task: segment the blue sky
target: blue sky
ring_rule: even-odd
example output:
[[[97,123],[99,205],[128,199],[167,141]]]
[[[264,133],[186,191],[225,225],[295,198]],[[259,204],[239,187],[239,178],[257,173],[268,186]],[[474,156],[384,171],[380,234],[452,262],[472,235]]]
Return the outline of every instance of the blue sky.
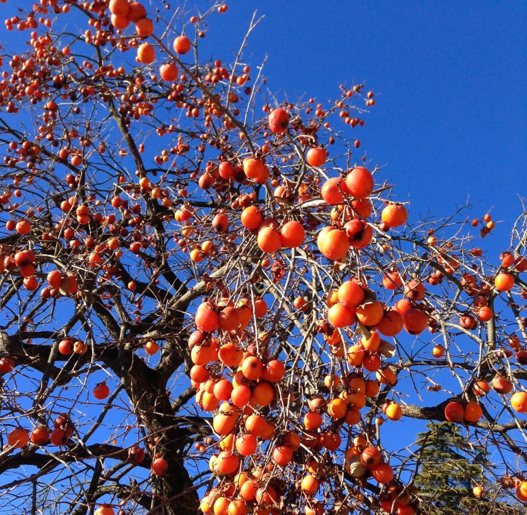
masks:
[[[527,103],[523,97],[527,81],[527,4],[519,1],[456,2],[404,1],[381,1],[375,2],[229,2],[229,12],[211,24],[209,40],[222,48],[237,48],[241,39],[240,31],[247,26],[255,9],[266,17],[251,36],[247,55],[254,68],[268,54],[265,70],[269,91],[277,93],[278,98],[314,97],[321,102],[337,98],[339,84],[366,83],[366,88],[375,92],[377,102],[366,119],[366,127],[354,129],[362,143],[361,148],[374,163],[387,165],[382,174],[396,185],[396,194],[400,200],[411,199],[410,218],[415,220],[428,211],[437,215],[448,215],[468,199],[479,202],[470,215],[482,217],[491,207],[494,219],[507,221],[495,231],[493,246],[500,243],[506,245],[509,225],[522,210],[518,195],[527,196],[527,186],[523,179],[527,168]],[[219,31],[225,39],[224,44],[217,40]]]

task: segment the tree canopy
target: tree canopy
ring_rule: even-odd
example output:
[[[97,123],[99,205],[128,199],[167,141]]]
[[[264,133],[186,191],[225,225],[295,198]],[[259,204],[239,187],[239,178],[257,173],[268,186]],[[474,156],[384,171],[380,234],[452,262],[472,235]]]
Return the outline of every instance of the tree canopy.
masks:
[[[525,415],[527,411],[525,329],[526,213],[521,213],[510,232],[510,248],[486,250],[484,239],[495,227],[490,214],[473,215],[468,207],[434,218],[414,220],[379,166],[363,152],[358,134],[377,97],[362,84],[342,84],[331,100],[289,101],[267,92],[261,66],[246,62],[245,47],[260,19],[254,17],[232,61],[204,59],[199,51],[209,26],[229,15],[227,4],[214,3],[187,10],[160,2],[43,0],[4,23],[17,37],[1,49],[0,114],[0,277],[2,320],[0,345],[1,401],[0,499],[8,512],[90,514],[242,515],[388,513],[429,513],[430,488],[451,492],[462,507],[521,506],[527,501]],[[476,460],[440,473],[450,483],[433,485],[434,457],[452,464],[456,447]],[[425,436],[420,432],[429,421],[440,422]]]

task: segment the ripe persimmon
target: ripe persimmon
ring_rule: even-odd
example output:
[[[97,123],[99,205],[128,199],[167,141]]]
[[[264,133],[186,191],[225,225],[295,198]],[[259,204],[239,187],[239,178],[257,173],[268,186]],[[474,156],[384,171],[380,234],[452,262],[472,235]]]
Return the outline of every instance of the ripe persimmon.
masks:
[[[167,472],[168,468],[168,463],[164,458],[160,457],[155,459],[154,459],[151,466],[152,473],[155,475],[160,476],[164,475]]]
[[[514,269],[519,272],[523,272],[527,271],[527,258],[526,258],[522,256],[519,256],[515,259],[514,264]]]
[[[243,358],[243,351],[239,347],[232,343],[228,343],[221,346],[218,352],[218,356],[220,361],[227,366],[232,367],[236,367],[242,362]]]
[[[473,391],[476,396],[485,396],[490,391],[490,387],[487,381],[476,381],[473,387]]]
[[[175,51],[175,52],[181,55],[187,54],[190,50],[192,46],[191,40],[186,36],[181,35],[183,36],[179,36],[174,40],[173,47]]]
[[[307,495],[314,495],[317,493],[319,486],[319,481],[311,475],[309,474],[302,479],[300,487]]]
[[[327,227],[320,232],[317,241],[318,248],[325,257],[331,260],[340,260],[346,255],[350,246],[348,238],[345,232],[331,227]]]
[[[382,460],[382,456],[378,448],[369,446],[365,448],[360,455],[360,460],[362,464],[369,468],[373,467],[379,464]]]
[[[400,420],[402,417],[402,410],[400,405],[396,403],[392,402],[387,407],[385,413],[387,417],[391,420],[396,421]]]
[[[511,405],[516,412],[523,413],[527,412],[527,393],[522,391],[512,394],[510,401]]]
[[[252,501],[255,499],[258,488],[257,482],[251,479],[249,479],[243,483],[240,488],[239,493],[241,497],[247,501]]]
[[[195,319],[196,326],[198,330],[206,332],[213,331],[219,328],[219,320],[218,316],[214,310],[209,307],[207,303],[202,303],[198,308],[196,312]]]
[[[16,223],[16,232],[22,235],[26,235],[30,233],[31,231],[31,224],[27,221],[23,220]]]
[[[356,198],[361,199],[369,196],[373,192],[374,180],[372,175],[365,167],[355,167],[346,175],[346,184],[351,195]]]
[[[293,450],[289,446],[285,445],[280,445],[275,447],[272,454],[272,459],[276,464],[281,466],[285,466],[291,462],[293,455]]]
[[[241,435],[236,438],[236,449],[240,455],[245,456],[249,456],[255,452],[258,447],[258,442],[255,436],[249,432],[245,434]]]
[[[403,283],[402,278],[398,271],[388,271],[383,277],[383,285],[386,289],[391,290],[395,290],[401,287]]]
[[[115,514],[114,509],[109,506],[102,504],[96,511],[95,509],[94,515],[113,515]]]
[[[397,380],[397,376],[394,370],[390,367],[384,367],[376,372],[376,379],[382,384],[388,385],[392,386],[396,384]]]
[[[329,309],[328,314],[328,320],[334,327],[341,328],[348,327],[352,325],[355,320],[356,309],[346,307],[342,304],[336,303]]]
[[[135,23],[146,16],[147,14],[146,8],[139,2],[130,2],[127,16],[131,22]]]
[[[486,322],[492,319],[494,314],[492,309],[488,306],[484,306],[479,309],[477,314],[480,321],[485,322]]]
[[[146,42],[138,46],[137,57],[137,62],[144,64],[151,64],[155,59],[156,54],[155,47],[150,44]]]
[[[383,314],[383,318],[377,323],[376,328],[378,332],[384,336],[395,336],[399,334],[403,328],[404,322],[403,317],[397,310],[393,309],[386,309]]]
[[[370,470],[371,474],[378,483],[385,484],[389,483],[392,481],[394,473],[393,474],[393,469],[390,465],[386,464],[380,464],[373,466]]]
[[[111,17],[111,22],[113,26],[117,29],[123,30],[124,29],[128,26],[130,22],[129,18],[125,16],[123,17],[112,14]]]
[[[381,364],[381,360],[379,355],[375,354],[370,354],[365,356],[363,360],[362,365],[364,369],[370,372],[375,372],[380,368]]]
[[[228,515],[228,508],[231,502],[227,498],[223,496],[219,496],[214,500],[213,507],[213,515]],[[215,465],[218,459],[214,456],[212,457],[215,458]],[[210,470],[214,471],[214,467],[212,465]]]
[[[21,427],[17,427],[8,433],[7,442],[9,446],[15,446],[15,448],[21,448],[25,446],[29,441],[29,432],[25,429]]]
[[[110,0],[108,7],[111,14],[122,17],[126,17],[128,14],[130,6],[128,0]]]
[[[384,311],[383,306],[379,301],[375,301],[366,304],[366,303],[358,307],[356,314],[357,318],[363,325],[371,327],[377,325],[382,319],[384,315]]]
[[[425,312],[417,308],[411,308],[404,313],[403,320],[404,327],[409,334],[414,335],[418,335],[422,333],[429,325],[429,321],[428,317]]]
[[[323,165],[326,161],[327,157],[327,151],[323,148],[311,148],[306,155],[306,160],[308,164],[315,167],[319,167]]]
[[[177,79],[178,75],[178,71],[177,66],[173,63],[166,63],[161,66],[159,70],[161,78],[167,82],[173,82]]]
[[[228,507],[227,510],[227,514],[230,515],[247,515],[248,511],[248,510],[247,506],[243,500],[239,499],[235,499],[230,502]]]
[[[344,203],[344,196],[350,193],[343,178],[338,177],[329,179],[325,182],[321,189],[321,198],[325,201],[330,205],[335,205]]]
[[[154,24],[152,20],[145,17],[138,20],[135,24],[136,31],[139,36],[145,38],[151,36],[154,32]]]
[[[104,382],[97,384],[93,391],[93,394],[95,398],[99,400],[103,400],[107,398],[108,397],[110,392],[109,388],[105,382]]]
[[[309,411],[304,417],[304,425],[307,430],[314,430],[319,428],[322,424],[322,418],[320,414],[315,412]]]
[[[37,427],[31,432],[30,439],[31,442],[37,445],[44,445],[49,440],[49,436],[50,436],[49,430],[44,427]]]
[[[159,349],[159,345],[153,341],[151,341],[151,340],[147,342],[144,347],[147,354],[152,355],[156,354],[157,353]]]
[[[328,413],[332,418],[336,419],[340,419],[344,417],[347,411],[347,405],[346,401],[342,399],[337,397],[328,403]]]
[[[243,360],[242,365],[242,372],[244,377],[249,380],[254,381],[260,379],[263,373],[263,366],[262,361],[258,358],[254,356],[248,356]]]
[[[273,401],[275,397],[275,391],[273,387],[268,381],[262,381],[254,387],[252,391],[251,402],[259,406],[265,407],[270,405]]]
[[[264,171],[264,166],[263,162],[255,158],[246,158],[243,163],[243,170],[246,176],[251,179],[257,179],[261,176]]]
[[[257,239],[258,245],[263,252],[271,254],[277,252],[281,248],[282,244],[282,240],[280,234],[276,230],[271,227],[264,227],[259,230]]]
[[[405,224],[408,217],[408,213],[406,209],[403,205],[397,204],[388,204],[383,210],[381,214],[382,220],[385,225],[390,228],[394,228],[399,227]]]
[[[263,416],[256,414],[251,414],[245,421],[245,429],[252,434],[256,436],[261,436],[265,433],[267,426],[267,422]]]
[[[262,375],[262,379],[266,381],[273,382],[279,382],[285,375],[285,366],[283,362],[279,360],[271,360],[264,366],[264,370]]]
[[[279,134],[286,132],[289,125],[289,115],[284,109],[278,108],[273,110],[269,116],[269,126],[270,130],[274,133]]]
[[[501,394],[507,394],[511,392],[513,388],[512,382],[505,378],[497,374],[493,379],[491,383],[492,388],[497,392]]]
[[[204,366],[200,365],[194,365],[190,370],[190,377],[194,382],[199,383],[204,383],[210,378],[210,374],[208,370]]]
[[[340,303],[349,308],[355,308],[360,305],[363,301],[365,297],[365,293],[363,289],[360,285],[356,280],[349,280],[343,283],[342,283],[338,290],[337,296]]]
[[[432,355],[437,358],[441,358],[444,355],[445,349],[442,345],[438,344],[437,344],[433,347],[432,351]]]
[[[480,420],[483,414],[482,409],[478,403],[474,401],[469,401],[464,408],[464,419],[468,422],[472,422],[474,423]]]
[[[216,233],[224,233],[227,229],[229,224],[229,220],[227,215],[223,213],[218,213],[214,218],[212,222],[212,226]]]
[[[241,222],[243,226],[249,229],[256,229],[262,224],[263,218],[261,211],[257,206],[252,205],[245,208],[241,215]]]
[[[423,299],[425,295],[426,291],[422,281],[416,280],[410,280],[405,286],[404,292],[407,297],[414,301],[419,301]]]
[[[236,425],[237,419],[237,414],[225,414],[220,412],[213,417],[213,428],[215,432],[219,435],[226,435],[231,433],[234,429]]]
[[[456,402],[451,402],[446,405],[444,412],[445,417],[447,421],[456,423],[461,421],[464,417],[464,412],[465,412],[464,408],[460,403]]]
[[[344,229],[350,245],[355,248],[363,248],[367,246],[371,242],[373,235],[373,229],[368,223],[363,220],[357,219],[351,219],[344,225]]]
[[[494,282],[496,289],[501,292],[505,292],[511,290],[515,283],[514,277],[510,274],[502,272],[495,277]]]
[[[294,248],[298,247],[304,243],[305,235],[305,230],[303,226],[300,222],[294,221],[289,221],[281,228],[280,233],[281,238],[282,242],[282,247],[289,248]]]
[[[379,333],[375,330],[371,331],[371,332],[369,337],[363,336],[361,339],[361,344],[367,351],[372,352],[376,352],[378,349],[381,341]]]

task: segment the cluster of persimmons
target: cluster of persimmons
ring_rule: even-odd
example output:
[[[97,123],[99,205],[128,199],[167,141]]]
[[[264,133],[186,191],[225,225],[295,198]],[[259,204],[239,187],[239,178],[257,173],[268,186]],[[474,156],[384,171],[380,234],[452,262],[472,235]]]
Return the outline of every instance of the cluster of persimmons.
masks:
[[[200,496],[200,508],[205,515],[347,514],[354,509],[412,515],[422,510],[419,494],[394,442],[381,434],[381,425],[414,417],[462,424],[468,436],[475,430],[502,436],[514,428],[491,416],[487,394],[518,422],[518,414],[527,413],[527,398],[518,373],[527,362],[519,304],[526,296],[521,273],[527,271],[522,243],[502,253],[499,267],[488,266],[472,237],[451,236],[430,226],[409,227],[407,205],[392,200],[391,186],[381,179],[381,171],[356,154],[361,142],[345,135],[345,131],[363,126],[362,109],[375,105],[374,92],[363,93],[363,86],[341,87],[341,98],[326,108],[312,99],[300,104],[264,100],[240,53],[233,66],[198,61],[197,44],[208,33],[204,20],[214,11],[227,12],[223,3],[183,21],[195,31],[194,41],[183,29],[162,26],[158,11],[128,0],[40,0],[27,15],[6,19],[6,30],[31,31],[28,51],[3,55],[0,85],[0,116],[27,115],[25,132],[0,120],[3,172],[0,202],[3,227],[0,265],[6,305],[16,314],[7,326],[17,350],[0,357],[0,371],[7,385],[21,364],[44,375],[38,398],[60,391],[53,409],[34,404],[6,433],[6,454],[29,446],[30,452],[74,452],[83,423],[72,415],[74,403],[57,379],[85,374],[84,390],[97,362],[109,377],[89,390],[97,402],[110,398],[118,359],[137,353],[149,375],[170,368],[173,359],[190,378],[194,403],[175,425],[200,422],[191,438],[194,451],[170,455],[169,427],[160,429],[156,411],[139,413],[140,381],[132,373],[119,376],[145,438],[123,445],[128,463],[151,471],[145,482],[171,485],[173,497],[198,494],[175,479],[176,461],[214,478]],[[423,409],[414,393],[399,395],[399,385],[425,369],[465,373],[463,391],[451,395],[438,410]],[[82,34],[60,38],[53,31],[54,21],[75,14],[91,26]],[[507,470],[505,488],[515,488],[516,498],[527,502],[527,484],[520,470]],[[92,494],[87,504],[99,504],[97,515],[113,515],[117,501]],[[48,332],[49,312],[60,304],[67,322]],[[489,215],[472,223],[485,237],[495,226]],[[456,338],[461,336],[480,350],[456,353]],[[49,368],[62,361],[66,363],[48,389]],[[48,356],[38,354],[39,337],[53,342]],[[506,326],[497,315],[511,308],[514,320]],[[180,395],[181,381],[171,393],[165,383],[157,395]],[[483,498],[490,490],[475,483],[474,496]],[[425,342],[414,355],[405,342]],[[174,500],[155,494],[167,511]],[[126,61],[134,48],[133,64]]]

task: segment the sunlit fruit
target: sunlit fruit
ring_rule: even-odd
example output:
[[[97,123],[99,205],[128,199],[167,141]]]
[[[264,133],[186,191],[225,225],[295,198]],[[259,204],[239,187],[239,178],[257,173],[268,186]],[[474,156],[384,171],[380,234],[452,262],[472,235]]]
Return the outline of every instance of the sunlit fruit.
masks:
[[[21,448],[25,446],[29,441],[29,432],[23,428],[19,427],[10,431],[7,436],[7,442],[9,446],[13,446],[16,448]]]
[[[324,183],[321,189],[321,196],[328,204],[332,205],[341,204],[344,202],[344,198],[349,192],[344,179],[338,177],[329,179]]]
[[[264,227],[258,231],[258,245],[263,252],[268,253],[275,253],[281,248],[282,244],[282,239],[280,235],[276,230],[271,227]]]
[[[522,391],[512,394],[510,401],[511,405],[516,412],[523,413],[527,412],[527,393]]]
[[[407,220],[408,216],[407,210],[403,205],[397,204],[388,204],[383,210],[381,214],[382,220],[384,224],[388,227],[393,228],[399,227],[405,224]]]
[[[331,260],[341,260],[347,253],[350,246],[348,238],[345,233],[345,232],[328,227],[321,231],[317,239],[317,246],[321,253],[327,258]]]
[[[326,162],[327,156],[327,151],[322,148],[311,148],[306,155],[306,160],[311,166],[318,167],[322,166]]]
[[[404,327],[409,334],[414,335],[419,335],[427,328],[429,324],[429,320],[427,315],[421,310],[417,308],[412,308],[405,312],[403,317],[403,321]]]
[[[278,134],[285,133],[289,125],[289,115],[284,109],[278,108],[273,110],[269,116],[269,127],[272,132]]]
[[[370,471],[372,475],[377,482],[382,484],[386,484],[390,482],[393,478],[393,470],[391,466],[387,464],[378,464],[371,468]]]
[[[365,167],[355,167],[346,175],[346,184],[350,193],[353,197],[361,199],[367,197],[372,193],[374,185],[374,180],[372,175]]]
[[[480,420],[483,414],[482,409],[478,403],[473,401],[469,401],[464,408],[464,419],[469,422],[473,422],[474,423]]]
[[[460,422],[464,417],[464,408],[460,403],[456,402],[451,402],[446,405],[444,412],[445,417],[447,421],[452,422]]]
[[[187,54],[190,50],[192,46],[191,40],[186,36],[179,36],[174,40],[173,47],[175,52],[181,55]]]
[[[494,282],[496,289],[501,292],[505,292],[511,290],[515,283],[514,277],[510,274],[502,272],[495,277]]]
[[[344,306],[348,308],[355,308],[364,301],[365,293],[363,289],[357,281],[349,280],[343,283],[342,283],[338,290],[338,299],[340,303]]]
[[[511,392],[513,387],[512,382],[502,376],[496,375],[493,379],[491,383],[492,388],[497,392],[501,394],[507,394]]]
[[[282,227],[280,231],[281,241],[282,247],[289,248],[294,248],[298,247],[304,243],[305,235],[305,230],[303,226],[300,222],[294,221],[289,221]]]
[[[168,469],[168,462],[163,458],[160,457],[155,459],[152,463],[151,469],[154,475],[160,476],[165,475]]]
[[[93,395],[96,399],[101,400],[106,399],[109,395],[110,390],[106,383],[107,382],[104,382],[100,383],[95,387],[93,391]]]

